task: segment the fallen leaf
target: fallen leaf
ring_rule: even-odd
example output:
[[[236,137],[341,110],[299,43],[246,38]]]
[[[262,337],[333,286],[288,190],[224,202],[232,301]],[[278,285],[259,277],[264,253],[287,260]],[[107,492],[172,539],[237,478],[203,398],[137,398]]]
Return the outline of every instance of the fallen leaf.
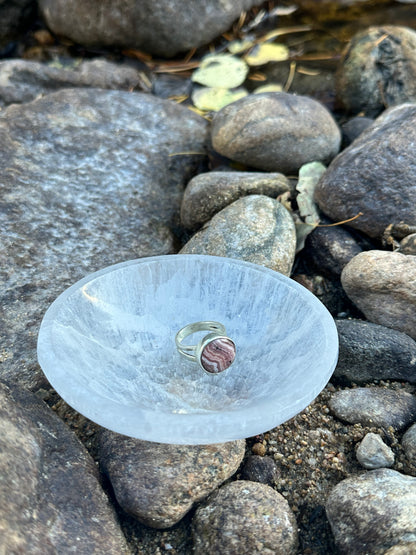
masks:
[[[217,111],[229,104],[243,97],[248,95],[248,91],[243,88],[239,88],[231,90],[226,88],[214,87],[202,87],[195,90],[192,95],[192,100],[194,104],[199,110],[210,111]]]
[[[251,66],[259,66],[271,62],[283,61],[289,59],[289,50],[284,44],[266,43],[262,44],[257,44],[244,58],[247,64]]]
[[[320,218],[317,206],[314,201],[314,194],[317,183],[327,168],[321,162],[312,162],[303,165],[299,171],[299,178],[296,187],[298,194],[296,199],[299,210],[299,214],[302,219],[295,221],[297,240],[296,252],[299,252],[304,246],[305,240],[308,234],[312,232],[319,223]]]
[[[246,63],[242,60],[230,54],[215,54],[206,56],[201,62],[200,66],[192,75],[191,80],[207,87],[213,87],[229,89],[237,87],[244,82],[248,73],[249,69]]]
[[[269,92],[282,92],[284,87],[280,84],[274,83],[268,83],[270,84],[263,85],[256,88],[252,93],[257,94]]]

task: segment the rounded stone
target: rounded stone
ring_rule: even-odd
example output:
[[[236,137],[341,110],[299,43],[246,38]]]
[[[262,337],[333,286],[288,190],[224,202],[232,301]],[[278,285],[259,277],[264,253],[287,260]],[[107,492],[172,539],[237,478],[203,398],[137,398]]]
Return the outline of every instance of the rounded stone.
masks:
[[[411,463],[416,466],[416,422],[407,430],[403,436],[402,441],[402,445],[406,454],[406,456]]]
[[[207,501],[197,509],[193,521],[194,550],[196,555],[205,555],[209,553],[215,553],[249,555],[256,553],[279,555],[295,555],[297,545],[297,524],[293,513],[284,497],[269,486],[256,482],[242,480],[230,483],[222,487],[209,497]]]
[[[236,354],[236,348],[234,343],[231,339],[224,337],[221,338],[213,339],[203,349],[200,356],[200,362],[202,366],[207,372],[216,374],[222,372],[231,366],[234,361]]]
[[[416,339],[416,256],[387,251],[373,250],[360,253],[351,260],[345,267],[341,275],[342,285],[348,296],[370,321],[401,331]]]
[[[416,104],[405,104],[387,110],[346,149],[341,152],[331,163],[317,185],[315,192],[315,199],[322,211],[333,221],[343,221],[361,214],[358,218],[351,221],[348,225],[363,232],[370,237],[381,238],[387,226],[402,222],[412,226],[416,220],[416,163],[413,146],[416,141]]]
[[[357,459],[362,466],[367,469],[372,469],[388,467],[392,466],[394,463],[394,453],[383,441],[379,434],[371,433],[367,433],[359,445],[356,452]]]
[[[412,233],[401,240],[400,244],[400,248],[398,250],[400,253],[408,255],[415,255],[416,257],[416,233]]]
[[[336,86],[338,100],[343,104],[347,111],[354,113],[362,112],[366,115],[375,116],[388,107],[416,100],[416,32],[409,28],[389,25],[371,27],[355,35],[350,42],[344,53],[337,73]]]
[[[373,119],[366,117],[354,117],[345,123],[341,126],[342,134],[342,147],[345,148],[351,144],[355,139],[373,123]]]
[[[276,171],[284,173],[296,173],[303,164],[314,161],[328,162],[340,151],[341,133],[334,119],[327,109],[317,101],[307,97],[280,92],[249,95],[225,107],[214,115],[212,123],[212,141],[214,149],[224,156],[252,167],[267,171]]]
[[[416,477],[404,475],[391,469],[384,468],[366,472],[361,475],[345,479],[336,485],[329,495],[326,505],[326,511],[339,553],[344,554],[357,554],[370,553],[380,555],[387,553],[413,553],[413,551],[387,551],[397,544],[402,545],[408,543],[414,546],[416,514]]]
[[[296,244],[296,234],[294,222],[288,210],[278,201],[262,195],[250,195],[236,201],[222,210],[217,214],[185,244],[180,253],[185,254],[200,254],[220,256],[239,259],[268,267],[286,275],[290,274],[294,260]]]

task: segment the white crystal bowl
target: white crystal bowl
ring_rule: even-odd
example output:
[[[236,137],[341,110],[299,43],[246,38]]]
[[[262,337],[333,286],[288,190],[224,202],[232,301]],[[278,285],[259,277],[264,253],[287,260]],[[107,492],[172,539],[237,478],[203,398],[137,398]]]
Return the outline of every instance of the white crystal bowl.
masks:
[[[48,380],[65,401],[79,412],[98,424],[121,434],[151,441],[176,444],[209,444],[249,437],[267,431],[294,416],[308,405],[326,385],[336,365],[338,354],[338,337],[333,319],[322,303],[307,290],[292,280],[270,269],[238,260],[202,255],[168,255],[129,261],[109,267],[88,276],[71,286],[54,301],[43,318],[38,339],[38,360]],[[175,335],[184,325],[203,320],[219,321],[226,326],[228,336],[236,343],[237,355],[234,364],[221,374],[208,375],[195,363],[181,356],[176,350]]]

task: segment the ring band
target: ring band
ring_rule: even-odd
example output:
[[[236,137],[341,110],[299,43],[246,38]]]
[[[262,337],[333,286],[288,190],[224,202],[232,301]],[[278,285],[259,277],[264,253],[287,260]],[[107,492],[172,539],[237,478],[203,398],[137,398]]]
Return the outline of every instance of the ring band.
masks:
[[[184,327],[176,334],[175,341],[178,352],[183,356],[192,361],[198,363],[201,368],[206,372],[212,374],[220,373],[230,367],[234,361],[236,353],[236,348],[235,344],[226,334],[226,330],[225,326],[218,322],[212,321],[203,321],[190,324]],[[210,332],[200,340],[198,344],[194,345],[183,345],[183,341],[189,336],[201,331],[206,331]]]

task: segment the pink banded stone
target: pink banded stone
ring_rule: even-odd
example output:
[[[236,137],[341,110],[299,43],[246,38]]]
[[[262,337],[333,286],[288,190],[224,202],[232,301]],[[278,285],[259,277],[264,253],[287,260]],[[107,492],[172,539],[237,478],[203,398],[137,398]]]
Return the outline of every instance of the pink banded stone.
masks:
[[[235,359],[236,349],[234,342],[227,338],[218,338],[209,342],[202,351],[200,359],[202,367],[208,372],[213,373],[219,373],[229,368]]]

